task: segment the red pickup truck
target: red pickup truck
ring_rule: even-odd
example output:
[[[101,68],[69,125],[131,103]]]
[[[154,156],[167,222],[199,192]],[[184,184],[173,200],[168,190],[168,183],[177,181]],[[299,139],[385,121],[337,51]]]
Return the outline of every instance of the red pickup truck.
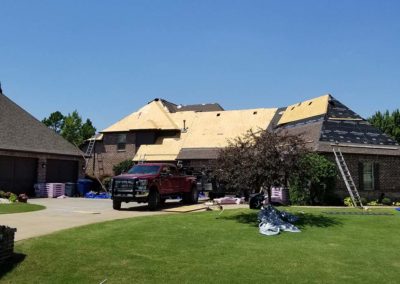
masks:
[[[122,202],[129,202],[148,203],[149,210],[155,210],[169,198],[181,197],[186,204],[194,204],[198,202],[198,194],[196,182],[196,177],[180,174],[176,166],[172,164],[162,163],[151,163],[147,164],[137,164],[126,173],[112,178],[111,187],[113,206],[114,210],[120,210]]]

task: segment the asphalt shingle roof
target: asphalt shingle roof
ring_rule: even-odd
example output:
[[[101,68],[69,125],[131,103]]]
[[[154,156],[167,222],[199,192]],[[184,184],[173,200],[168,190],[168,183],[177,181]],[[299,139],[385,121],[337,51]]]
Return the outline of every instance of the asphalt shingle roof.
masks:
[[[82,154],[76,147],[50,129],[8,98],[4,94],[0,93],[0,150],[11,150],[42,153],[66,155],[69,156],[81,156]]]

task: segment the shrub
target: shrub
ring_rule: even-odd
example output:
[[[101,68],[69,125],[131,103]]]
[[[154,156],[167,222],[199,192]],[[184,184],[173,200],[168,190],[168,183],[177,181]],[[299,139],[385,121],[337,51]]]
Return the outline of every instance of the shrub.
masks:
[[[393,202],[393,204],[391,205],[396,206],[400,206],[400,202]]]
[[[0,190],[0,198],[6,198],[6,192],[2,190]]]
[[[18,199],[17,195],[16,195],[13,193],[11,193],[9,199],[9,201],[13,203],[17,201]]]
[[[330,203],[329,198],[334,196],[333,191],[335,187],[335,183],[337,174],[336,165],[321,155],[315,153],[311,153],[302,157],[299,164],[302,170],[299,174],[295,174],[290,177],[289,187],[291,203],[300,205],[315,204],[325,204]],[[335,197],[336,201],[337,197]]]
[[[26,194],[20,194],[18,197],[18,202],[27,203],[28,197]]]
[[[361,201],[363,205],[365,205],[369,202],[368,201],[366,198],[362,197],[361,196]]]
[[[132,160],[125,160],[121,162],[113,167],[113,170],[115,175],[119,175],[123,173],[128,171],[129,169],[133,167],[134,163]]]
[[[390,206],[392,203],[391,199],[386,197],[387,198],[383,198],[382,200],[382,204],[388,206]]]
[[[344,198],[343,202],[345,206],[349,207],[353,207],[354,206],[352,201],[351,197],[347,197],[345,198]]]
[[[375,201],[372,201],[366,204],[369,206],[377,206],[381,205],[377,200],[373,200]]]

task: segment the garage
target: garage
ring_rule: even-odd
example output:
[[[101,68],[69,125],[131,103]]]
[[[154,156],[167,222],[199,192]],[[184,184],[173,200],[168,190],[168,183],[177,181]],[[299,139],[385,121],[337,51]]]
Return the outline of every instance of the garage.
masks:
[[[76,182],[78,178],[78,161],[69,160],[47,159],[46,172],[46,181],[49,183],[59,183]]]
[[[17,157],[7,156],[0,156],[0,190],[13,192],[17,194],[25,193],[32,196],[34,192],[34,187],[33,187],[37,180],[37,168],[38,160],[34,158]]]

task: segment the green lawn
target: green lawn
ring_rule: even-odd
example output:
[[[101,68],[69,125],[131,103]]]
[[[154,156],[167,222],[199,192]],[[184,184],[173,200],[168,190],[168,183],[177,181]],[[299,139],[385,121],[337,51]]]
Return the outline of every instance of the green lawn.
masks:
[[[18,264],[0,267],[1,283],[99,283],[106,279],[107,283],[398,283],[400,267],[400,214],[393,210],[385,210],[394,216],[359,216],[325,215],[322,209],[308,209],[290,208],[303,219],[298,223],[303,233],[286,233],[273,237],[266,237],[259,234],[255,223],[257,211],[244,210],[226,211],[217,219],[218,212],[143,217],[91,225],[17,243],[15,260]]]
[[[11,204],[0,204],[0,214],[6,214],[19,213],[35,211],[41,210],[45,209],[45,207],[40,205],[25,203],[13,203]]]

